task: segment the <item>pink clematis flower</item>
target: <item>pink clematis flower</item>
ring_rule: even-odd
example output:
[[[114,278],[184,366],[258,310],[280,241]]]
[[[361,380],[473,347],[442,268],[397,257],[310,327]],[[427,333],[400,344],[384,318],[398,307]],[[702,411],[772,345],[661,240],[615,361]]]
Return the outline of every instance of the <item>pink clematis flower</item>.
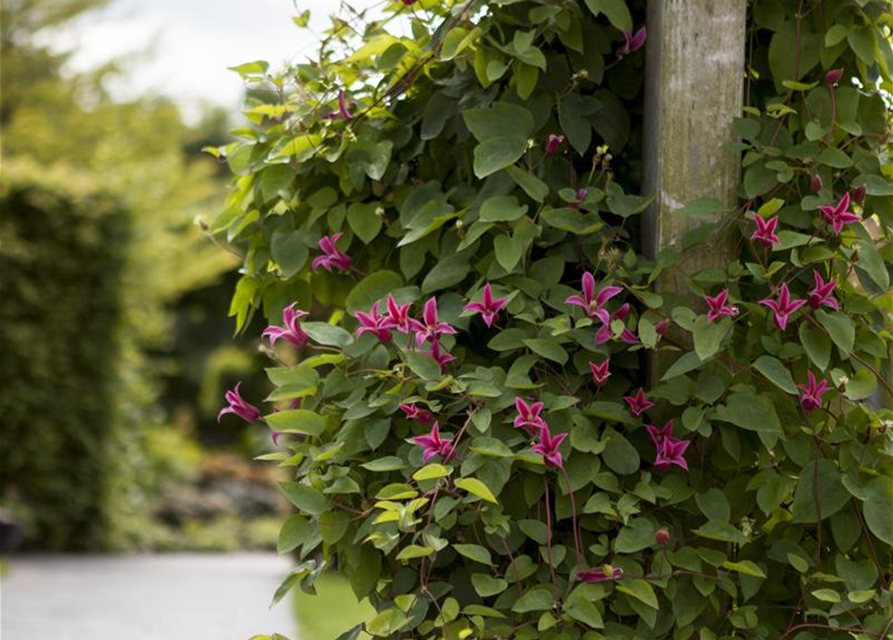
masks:
[[[658,545],[662,546],[666,546],[670,543],[671,539],[671,535],[669,531],[666,527],[661,527],[655,534],[655,541]]]
[[[633,34],[632,32],[624,30],[623,32],[625,43],[617,49],[616,54],[619,57],[624,57],[641,48],[645,43],[647,36],[647,31],[645,26],[643,26]]]
[[[814,269],[813,273],[815,285],[808,293],[808,297],[809,305],[814,309],[818,309],[824,305],[836,310],[840,309],[839,303],[833,296],[833,292],[837,284],[837,280],[831,280],[826,283],[818,271]]]
[[[377,300],[372,306],[369,313],[361,312],[354,314],[360,325],[356,331],[356,337],[359,338],[365,333],[370,333],[376,336],[383,344],[392,341],[392,334],[391,330],[387,328],[387,316],[382,316],[378,314],[379,304]]]
[[[848,211],[850,204],[850,196],[848,192],[846,192],[836,206],[829,206],[825,205],[819,207],[825,221],[832,226],[836,235],[840,234],[845,224],[859,221],[862,219],[857,215]]]
[[[312,263],[312,269],[315,273],[321,265],[326,271],[331,272],[333,268],[346,272],[350,270],[352,260],[348,255],[337,249],[335,244],[343,234],[336,233],[330,236],[324,236],[318,241],[318,245],[323,254],[314,259]]]
[[[590,361],[590,365],[595,385],[600,388],[606,384],[611,374],[609,367],[610,361],[607,359],[598,365]]]
[[[441,335],[448,334],[455,334],[456,330],[449,323],[439,321],[438,314],[437,303],[435,298],[431,298],[424,304],[423,315],[423,322],[413,319],[410,320],[411,326],[416,333],[416,342],[420,346],[426,341],[434,343],[438,342]]]
[[[540,414],[544,407],[544,402],[532,402],[529,404],[519,397],[516,397],[515,406],[518,414],[515,418],[513,424],[514,428],[527,428],[535,430],[540,430],[548,427]]]
[[[569,208],[574,210],[578,210],[588,194],[588,190],[585,188],[580,188],[575,191],[576,202],[570,203]]]
[[[811,370],[807,372],[808,384],[804,385],[797,385],[797,388],[803,391],[800,401],[804,411],[808,413],[815,409],[819,408],[823,405],[822,395],[830,390],[827,380],[823,379],[818,382]]]
[[[688,464],[683,455],[692,441],[682,440],[667,436],[662,439],[661,443],[657,448],[657,452],[654,464],[654,468],[660,471],[664,471],[674,464],[688,471]]]
[[[843,73],[843,68],[837,69],[832,69],[827,72],[825,76],[825,81],[826,85],[830,88],[834,87],[839,81]]]
[[[565,140],[565,135],[560,135],[550,134],[547,140],[545,148],[545,155],[550,156],[555,155],[558,151],[561,145]]]
[[[285,435],[285,433],[280,431],[272,430],[271,433],[271,439],[274,446],[279,446],[279,439]]]
[[[784,331],[790,317],[794,312],[807,303],[806,300],[791,300],[790,293],[787,284],[783,283],[779,289],[778,299],[777,301],[769,299],[760,300],[759,303],[769,307],[774,311],[774,320],[779,329]]]
[[[611,326],[614,320],[618,320],[625,321],[630,309],[630,305],[626,302],[615,312],[609,315],[606,310],[602,310],[597,317],[603,322],[602,326],[596,334],[595,339],[595,344],[600,345],[606,343],[614,336],[614,332]],[[619,338],[623,342],[627,344],[638,344],[639,340],[637,336],[627,328],[624,327]],[[608,319],[607,323],[604,320],[606,315]]]
[[[659,448],[663,443],[666,440],[672,436],[674,426],[672,421],[669,421],[661,428],[651,425],[646,425],[646,429],[654,445]]]
[[[867,193],[867,188],[866,184],[861,184],[853,191],[852,200],[857,203],[861,203],[864,199]]]
[[[398,406],[406,415],[408,419],[417,421],[425,425],[431,424],[433,421],[433,414],[427,410],[419,407],[413,403],[411,404],[403,403]]]
[[[497,316],[500,310],[508,304],[508,298],[498,298],[494,299],[492,295],[491,285],[488,283],[483,287],[482,302],[472,302],[464,306],[464,310],[472,311],[481,313],[483,320],[488,327],[491,327]]]
[[[814,193],[818,193],[822,190],[823,186],[823,181],[820,175],[816,174],[811,177],[809,185],[810,190]]]
[[[439,422],[434,422],[431,431],[429,435],[412,437],[412,441],[423,448],[423,460],[426,464],[432,458],[438,455],[445,459],[450,457],[453,452],[453,447],[450,438],[444,439],[440,437],[439,426]]]
[[[530,448],[531,450],[542,455],[546,465],[557,468],[563,468],[563,460],[558,448],[568,434],[564,432],[553,437],[547,427],[544,423],[539,433],[539,442]]]
[[[309,313],[296,309],[297,303],[293,303],[284,309],[282,314],[283,326],[270,325],[261,333],[262,337],[269,338],[271,346],[275,344],[277,340],[283,339],[297,347],[304,347],[309,343],[310,339],[308,335],[300,326],[300,319]]]
[[[247,422],[252,423],[257,422],[261,420],[261,413],[258,408],[244,400],[240,394],[241,381],[233,389],[225,393],[225,399],[229,406],[222,408],[217,415],[218,423],[224,414],[233,414],[237,415]]]
[[[730,292],[726,289],[715,296],[705,296],[704,299],[709,307],[707,316],[708,322],[714,322],[723,316],[732,317],[736,316],[740,310],[735,306],[726,304]]]
[[[776,229],[778,224],[778,216],[767,219],[757,214],[754,219],[757,229],[751,234],[751,239],[757,240],[765,247],[770,247],[781,243],[776,233]]]
[[[439,341],[432,342],[430,354],[429,355],[437,361],[440,366],[442,373],[446,373],[448,363],[456,360],[455,356],[441,351],[441,347]]]
[[[610,316],[607,311],[603,307],[605,303],[617,295],[622,292],[622,288],[614,286],[605,287],[596,296],[595,291],[595,280],[593,274],[587,271],[582,278],[582,296],[578,295],[569,296],[564,303],[581,307],[586,315],[591,318],[599,318],[605,324],[610,324]]]
[[[579,580],[588,583],[595,583],[612,580],[620,579],[624,573],[622,569],[618,567],[612,567],[605,565],[601,568],[582,571],[578,571],[576,575]]]
[[[398,305],[392,295],[389,295],[387,301],[388,314],[385,320],[384,327],[395,329],[401,333],[408,334],[412,332],[412,321],[409,314],[411,303],[406,303],[402,305]]]
[[[342,119],[349,120],[353,118],[349,111],[346,101],[346,95],[343,90],[339,90],[338,99],[338,114]]]
[[[642,388],[641,387],[634,396],[627,396],[623,398],[628,404],[631,415],[638,418],[646,411],[655,405],[655,403],[647,400]]]

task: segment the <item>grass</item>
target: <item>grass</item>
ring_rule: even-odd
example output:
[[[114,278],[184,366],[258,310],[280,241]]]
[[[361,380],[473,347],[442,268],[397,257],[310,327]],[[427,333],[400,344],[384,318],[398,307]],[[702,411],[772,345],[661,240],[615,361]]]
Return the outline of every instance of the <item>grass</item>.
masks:
[[[358,602],[347,580],[337,575],[322,575],[315,582],[317,595],[309,595],[296,589],[293,604],[299,630],[298,637],[307,640],[332,640],[358,623],[368,619],[375,613],[368,601]]]

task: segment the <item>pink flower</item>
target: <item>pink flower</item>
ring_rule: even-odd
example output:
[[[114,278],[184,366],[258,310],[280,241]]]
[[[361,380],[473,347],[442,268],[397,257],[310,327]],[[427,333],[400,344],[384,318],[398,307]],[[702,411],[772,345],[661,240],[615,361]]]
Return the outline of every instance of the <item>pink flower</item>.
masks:
[[[340,117],[346,120],[352,119],[352,115],[349,113],[346,102],[346,95],[343,90],[339,90],[338,99],[338,105],[339,107],[338,112]]]
[[[442,374],[447,371],[447,364],[455,360],[455,356],[445,352],[441,352],[441,347],[439,341],[432,342],[430,354],[429,355],[437,361],[440,366]]]
[[[272,430],[271,433],[271,439],[274,446],[279,446],[279,439],[285,435],[285,433],[280,431]]]
[[[827,72],[825,76],[825,81],[826,85],[830,88],[836,85],[839,81],[842,76],[843,72],[842,68],[838,69],[832,69]]]
[[[837,284],[837,280],[831,280],[826,283],[818,271],[814,269],[813,273],[815,285],[808,293],[810,306],[814,309],[818,309],[824,305],[836,310],[840,309],[839,303],[833,296],[833,292]]]
[[[548,137],[545,149],[545,155],[550,156],[555,155],[558,151],[560,146],[565,140],[565,135],[558,135],[552,134]]]
[[[669,530],[665,527],[659,529],[655,534],[655,540],[658,545],[663,546],[667,546],[671,540],[671,536]]]
[[[586,315],[591,318],[600,318],[603,324],[610,324],[610,316],[607,311],[603,307],[606,302],[617,295],[622,292],[622,288],[614,286],[605,287],[595,296],[595,280],[592,272],[585,272],[582,279],[582,296],[578,295],[569,296],[564,303],[581,307]]]
[[[437,303],[435,298],[431,298],[424,304],[423,315],[423,322],[413,319],[410,320],[411,326],[416,333],[416,342],[420,346],[426,341],[435,343],[439,341],[440,336],[446,334],[455,334],[456,330],[448,323],[439,321],[438,314]]]
[[[688,466],[684,456],[685,451],[691,443],[691,441],[677,439],[669,436],[662,438],[661,444],[657,448],[657,452],[654,465],[655,470],[665,471],[674,464],[688,471]]]
[[[544,423],[539,432],[539,442],[535,445],[531,447],[531,450],[542,455],[545,463],[548,466],[559,468],[563,467],[563,460],[558,448],[568,434],[563,432],[553,438],[547,426]]]
[[[642,47],[646,41],[647,35],[646,27],[642,26],[634,35],[629,31],[624,30],[623,32],[625,43],[617,49],[616,54],[618,57],[622,57],[626,56]]]
[[[635,417],[639,417],[646,411],[656,404],[646,399],[646,397],[642,388],[641,387],[634,396],[627,396],[623,398],[629,406],[630,413]]]
[[[669,318],[662,318],[654,327],[656,333],[660,336],[664,336],[668,331],[670,327],[671,322]]]
[[[866,184],[861,184],[853,191],[852,200],[857,203],[861,203],[865,197],[867,193],[867,189]]]
[[[508,298],[499,298],[493,299],[491,286],[488,282],[483,289],[482,302],[471,302],[464,307],[465,310],[481,313],[483,320],[488,327],[491,327],[497,316],[500,310],[508,304]]]
[[[740,310],[735,306],[726,304],[730,292],[726,289],[715,296],[705,296],[704,298],[709,308],[707,318],[709,322],[714,322],[723,316],[732,317],[736,316]]]
[[[451,456],[453,451],[453,447],[451,443],[451,439],[441,439],[439,431],[439,424],[434,421],[430,434],[425,436],[416,436],[412,438],[412,441],[423,448],[423,460],[426,464],[432,458],[438,455],[445,459]]]
[[[803,391],[800,401],[803,408],[806,413],[823,406],[822,395],[830,390],[827,380],[823,379],[819,382],[811,371],[807,371],[808,384],[804,385],[797,385],[797,388]]]
[[[836,206],[830,206],[824,205],[819,207],[825,221],[832,226],[836,235],[840,234],[845,224],[856,222],[861,220],[859,216],[848,211],[850,204],[850,194],[846,192]]]
[[[515,406],[518,413],[512,425],[516,428],[527,428],[537,430],[547,428],[545,421],[540,416],[545,404],[541,402],[534,402],[527,404],[521,397],[516,397]]]
[[[569,204],[569,208],[574,210],[578,210],[580,206],[583,202],[588,194],[588,190],[585,188],[580,188],[575,191],[576,202]]]
[[[335,244],[342,235],[341,233],[337,233],[330,236],[324,236],[318,241],[318,245],[323,254],[314,259],[312,263],[312,271],[317,271],[320,266],[331,272],[333,267],[339,270],[346,272],[350,270],[352,260],[349,256],[336,248]]]
[[[600,364],[597,365],[590,361],[590,366],[592,373],[594,382],[597,387],[601,388],[607,383],[608,379],[611,375],[609,368],[610,361],[607,359]]]
[[[219,412],[217,417],[218,423],[224,414],[233,414],[237,415],[247,422],[252,423],[260,421],[261,417],[261,413],[258,408],[244,400],[240,394],[241,382],[235,385],[235,389],[225,392],[225,399],[229,406],[222,408]]]
[[[577,572],[577,578],[582,581],[588,583],[596,583],[611,580],[616,580],[621,578],[624,574],[623,570],[618,567],[611,567],[606,565],[599,569],[593,569]]]
[[[411,307],[411,303],[406,303],[402,305],[398,305],[392,295],[389,295],[387,301],[388,315],[385,320],[384,327],[395,329],[401,333],[408,334],[412,331],[412,321],[408,314]]]
[[[365,333],[371,333],[377,337],[381,342],[386,343],[392,341],[392,333],[387,327],[387,316],[380,316],[378,313],[379,303],[377,300],[372,306],[369,313],[357,312],[355,316],[361,326],[357,329],[356,334],[358,339]]]
[[[774,320],[779,329],[784,331],[790,316],[801,307],[806,304],[806,300],[791,300],[789,289],[786,283],[782,283],[781,287],[779,288],[778,301],[768,299],[760,300],[759,303],[769,307],[774,311]]]
[[[603,322],[595,337],[595,344],[600,345],[606,343],[614,336],[614,332],[611,326],[614,320],[618,320],[625,321],[630,309],[630,305],[626,302],[615,312],[609,315],[606,310],[601,310],[597,317]],[[624,326],[619,339],[626,344],[638,344],[639,340],[637,336]],[[607,316],[607,322],[603,319]]]
[[[778,216],[767,219],[757,214],[754,219],[757,228],[752,234],[751,239],[757,240],[765,247],[770,247],[774,245],[780,244],[780,240],[776,234],[776,230],[778,223]]]
[[[811,177],[809,186],[810,190],[814,193],[818,193],[822,190],[823,186],[823,181],[820,175],[816,174]]]
[[[297,303],[293,303],[284,309],[282,314],[283,326],[269,325],[262,333],[262,337],[268,337],[270,341],[271,346],[275,344],[277,340],[283,339],[297,347],[305,347],[309,342],[310,338],[300,326],[300,319],[308,314],[306,311],[296,310]]]
[[[646,429],[654,445],[659,448],[665,440],[671,437],[674,425],[672,421],[668,421],[662,428],[658,428],[652,425],[646,425]]]
[[[408,404],[404,403],[399,405],[399,408],[405,413],[407,418],[421,423],[427,425],[433,423],[433,415],[430,411],[420,408],[415,404]]]

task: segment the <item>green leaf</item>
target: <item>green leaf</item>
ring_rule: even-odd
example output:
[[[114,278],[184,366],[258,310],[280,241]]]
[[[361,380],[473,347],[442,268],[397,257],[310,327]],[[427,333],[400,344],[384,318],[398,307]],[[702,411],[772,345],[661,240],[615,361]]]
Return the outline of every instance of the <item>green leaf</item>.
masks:
[[[687,373],[700,367],[704,362],[699,357],[696,352],[691,351],[678,358],[667,370],[661,378],[662,382],[667,381],[680,375]]]
[[[824,602],[837,603],[841,601],[839,593],[831,589],[824,588],[812,591],[812,595],[819,600]]]
[[[628,581],[624,580],[617,586],[617,590],[627,594],[637,599],[652,608],[659,609],[659,605],[657,597],[650,583],[644,580],[638,579]]]
[[[589,235],[601,229],[604,225],[601,219],[595,214],[585,214],[577,210],[566,208],[551,209],[547,208],[541,214],[541,219],[548,225],[554,228],[573,233],[576,235]]]
[[[453,470],[441,464],[431,463],[420,469],[413,474],[413,479],[417,481],[433,480],[450,475]]]
[[[626,4],[625,0],[586,0],[586,5],[596,18],[600,13],[604,13],[613,26],[622,31],[632,31],[633,27],[632,16]]]
[[[462,253],[458,253],[449,256],[439,261],[431,270],[425,278],[422,284],[422,292],[427,294],[447,288],[459,283],[467,276],[471,268],[467,254]]]
[[[603,434],[602,439],[607,441],[604,452],[601,454],[601,458],[610,469],[615,472],[622,475],[629,475],[636,472],[639,468],[640,462],[639,454],[629,441],[622,435],[610,428],[606,428]]]
[[[777,359],[767,355],[763,355],[755,361],[753,366],[771,382],[789,394],[797,395],[798,391],[794,381],[786,367]]]
[[[858,255],[857,266],[864,270],[878,286],[882,290],[886,291],[890,286],[889,274],[886,263],[872,243],[866,243],[859,246]]]
[[[467,127],[479,142],[474,151],[474,171],[477,178],[482,178],[515,163],[523,154],[527,147],[527,140],[532,135],[534,127],[534,117],[526,108],[503,102],[499,102],[488,107],[463,111],[462,114]]]
[[[542,203],[548,195],[550,190],[547,184],[532,174],[513,165],[506,167],[505,170],[516,184],[522,188],[526,194],[536,201]]]
[[[439,380],[441,377],[441,369],[439,364],[434,358],[427,354],[415,351],[404,351],[402,355],[410,368],[415,374],[425,380]]]
[[[487,565],[492,565],[491,555],[489,550],[480,545],[474,544],[453,544],[452,547],[461,555],[476,562]]]
[[[347,216],[347,220],[355,235],[362,240],[365,244],[369,244],[378,234],[382,226],[382,218],[376,213],[381,204],[377,202],[370,202],[368,203],[353,203],[348,207]]]
[[[513,221],[525,215],[528,209],[527,205],[519,205],[517,198],[514,196],[499,196],[489,198],[482,203],[480,210],[480,220],[486,222],[496,222]]]
[[[309,250],[303,241],[302,234],[297,231],[285,228],[279,228],[272,234],[270,242],[270,251],[273,259],[279,267],[284,278],[289,278],[302,269],[306,263],[309,256]]]
[[[552,594],[550,589],[541,586],[537,586],[529,590],[525,593],[517,600],[511,610],[518,613],[524,613],[534,611],[545,611],[551,609],[554,603]]]
[[[305,517],[300,514],[292,514],[285,522],[279,534],[277,545],[277,553],[282,554],[292,551],[314,537],[314,533],[317,527]]]
[[[816,502],[818,504],[822,520],[826,519],[841,509],[849,501],[851,496],[842,483],[840,473],[832,462],[824,458],[820,458],[816,464],[815,459],[802,466],[794,493],[794,499],[791,508],[794,523],[813,523],[817,521]],[[818,491],[813,491],[816,486]]]
[[[695,350],[700,361],[705,361],[716,353],[719,349],[723,340],[732,327],[732,322],[725,318],[718,322],[709,322],[706,315],[702,315],[697,317],[692,328]]]
[[[728,561],[722,563],[724,568],[746,575],[765,579],[767,576],[761,568],[752,561],[744,560],[738,562],[734,562]]]
[[[850,377],[845,386],[845,391],[844,395],[849,399],[855,401],[867,399],[872,395],[877,387],[877,379],[874,374],[866,369],[857,369],[854,374]]]
[[[350,345],[353,341],[353,337],[349,332],[342,328],[334,325],[322,322],[302,322],[301,326],[314,342],[323,345],[344,348]]]
[[[319,436],[325,431],[326,423],[324,418],[312,411],[301,409],[294,409],[275,412],[264,417],[264,419],[271,428],[277,431],[288,433],[296,433],[314,436]]]
[[[853,163],[852,158],[846,153],[834,147],[828,147],[821,152],[817,157],[817,161],[821,164],[835,168],[841,169],[850,167]]]
[[[863,502],[863,512],[866,523],[870,531],[879,539],[888,545],[893,545],[893,485],[888,477],[879,477],[872,480],[868,485],[866,490],[867,496]]]
[[[490,597],[503,592],[508,586],[508,582],[503,579],[498,579],[486,574],[480,573],[475,573],[471,575],[471,580],[476,592],[482,597]]]
[[[312,515],[319,515],[328,510],[329,504],[328,498],[319,490],[309,486],[295,482],[279,482],[280,486],[286,496],[301,512]]]
[[[741,545],[747,544],[749,540],[743,533],[732,525],[726,522],[709,522],[694,531],[696,535],[709,539],[725,542],[735,543]]]
[[[696,494],[695,500],[702,513],[711,521],[730,521],[730,507],[725,495],[720,489],[712,488],[701,494]]]
[[[363,468],[373,472],[386,472],[400,470],[405,468],[409,465],[404,460],[396,456],[388,456],[381,458],[364,463],[360,465]]]
[[[372,273],[356,284],[347,297],[344,304],[348,312],[353,313],[359,311],[368,312],[374,303],[382,299],[393,291],[403,286],[403,278],[395,272],[386,270],[380,270]]]
[[[455,484],[458,488],[462,489],[482,499],[495,504],[499,503],[490,489],[481,481],[475,478],[463,478],[456,481]]]
[[[526,339],[522,342],[535,353],[547,359],[562,365],[566,364],[568,360],[568,354],[556,339],[548,338],[536,338],[534,339]]]
[[[826,334],[818,328],[808,323],[801,323],[799,326],[799,338],[809,358],[817,367],[823,371],[827,369],[830,363],[831,351],[832,342]]]
[[[512,272],[522,257],[523,245],[519,238],[506,235],[499,235],[494,238],[494,248],[497,262],[508,272]]]
[[[435,550],[431,547],[424,547],[419,545],[411,544],[404,548],[397,554],[396,559],[403,561],[430,556]]]
[[[582,594],[578,595],[572,594],[564,604],[563,610],[565,615],[590,627],[596,629],[604,629],[604,624],[603,619],[599,610],[593,602]]]
[[[846,355],[850,354],[853,348],[855,340],[855,328],[851,320],[845,315],[839,312],[828,312],[822,309],[816,310],[816,317],[820,323],[828,332],[831,339]]]
[[[748,430],[759,432],[781,433],[781,425],[773,405],[768,398],[747,393],[734,393],[728,397],[725,405],[720,405],[715,412],[715,419],[731,423]]]
[[[647,518],[635,518],[621,529],[615,540],[614,549],[616,553],[633,553],[649,547],[655,544],[655,537],[656,529],[653,523]]]

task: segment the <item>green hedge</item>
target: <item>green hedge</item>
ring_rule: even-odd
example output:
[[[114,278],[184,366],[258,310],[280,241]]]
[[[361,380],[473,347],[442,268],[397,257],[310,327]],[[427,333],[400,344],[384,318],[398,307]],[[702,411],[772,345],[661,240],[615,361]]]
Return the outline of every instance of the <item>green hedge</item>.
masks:
[[[111,525],[109,498],[118,465],[112,452],[120,419],[119,386],[122,343],[123,291],[122,272],[127,259],[130,221],[128,212],[115,197],[90,188],[65,186],[45,176],[37,178],[35,171],[10,171],[8,166],[0,192],[0,379],[3,385],[0,400],[0,502],[26,518],[28,545],[48,549],[92,549],[106,547]],[[83,184],[69,178],[66,184]]]

